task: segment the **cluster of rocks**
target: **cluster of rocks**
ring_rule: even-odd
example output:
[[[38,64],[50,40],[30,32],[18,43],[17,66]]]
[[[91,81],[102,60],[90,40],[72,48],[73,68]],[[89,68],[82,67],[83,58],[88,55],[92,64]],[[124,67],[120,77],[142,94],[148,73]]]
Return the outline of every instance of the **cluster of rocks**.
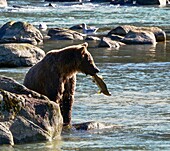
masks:
[[[139,27],[128,25],[122,25],[124,26],[119,26],[111,30],[106,36],[102,37],[101,41],[99,44],[100,47],[112,47],[116,48],[119,46],[129,44],[149,44],[154,45],[158,42],[161,42],[166,41],[166,33],[161,29],[157,27]]]
[[[76,25],[72,27],[69,29],[57,28],[49,29],[48,34],[50,37],[49,39],[56,40],[78,40],[93,41],[97,41],[99,42],[98,47],[106,47],[118,49],[120,46],[130,44],[149,44],[154,45],[158,42],[166,41],[166,33],[161,29],[157,27],[138,27],[129,25],[125,25],[119,26],[115,28],[108,32],[108,34],[104,35],[98,35],[97,37],[97,34],[87,35],[74,31],[82,29],[81,24],[80,25]]]
[[[41,49],[38,47],[34,45],[36,45],[43,42],[43,36],[39,30],[37,28],[30,24],[25,22],[16,22],[10,21],[12,22],[8,22],[1,27],[0,30],[0,67],[14,67],[27,66],[31,66],[35,64],[39,61],[45,56],[45,52]]]

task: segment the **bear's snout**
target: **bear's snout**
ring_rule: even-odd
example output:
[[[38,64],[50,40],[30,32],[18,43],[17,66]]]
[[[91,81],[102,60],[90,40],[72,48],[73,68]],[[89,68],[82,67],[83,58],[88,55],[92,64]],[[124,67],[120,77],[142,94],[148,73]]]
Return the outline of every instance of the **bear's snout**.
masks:
[[[93,66],[91,70],[88,70],[91,72],[87,73],[85,74],[88,74],[92,76],[93,76],[99,72],[100,70],[95,66]]]

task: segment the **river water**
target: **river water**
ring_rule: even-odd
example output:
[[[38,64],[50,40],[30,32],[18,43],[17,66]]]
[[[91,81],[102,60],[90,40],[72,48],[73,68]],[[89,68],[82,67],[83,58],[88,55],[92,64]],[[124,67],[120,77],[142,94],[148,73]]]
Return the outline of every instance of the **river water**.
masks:
[[[5,146],[1,146],[0,150],[33,151],[44,151],[48,150],[57,151],[66,150],[70,151],[77,150],[89,150],[96,151],[109,150],[169,150],[170,146],[170,43],[168,39],[165,43],[159,43],[155,46],[145,45],[137,45],[123,46],[118,50],[102,48],[96,48],[97,43],[93,42],[89,43],[89,50],[94,58],[96,65],[100,68],[100,72],[108,86],[109,91],[113,94],[109,97],[98,93],[98,88],[92,81],[90,77],[83,74],[78,74],[77,79],[77,84],[74,107],[73,108],[72,122],[76,123],[92,121],[104,122],[108,124],[115,124],[121,128],[86,131],[75,131],[63,132],[59,139],[48,142],[31,143],[16,145],[13,147]],[[0,26],[11,20],[20,21],[26,21],[31,23],[36,26],[41,22],[45,22],[50,27],[69,27],[84,22],[90,25],[94,25],[100,28],[99,32],[103,33],[116,26],[126,24],[141,26],[157,26],[169,31],[170,27],[170,23],[169,19],[170,13],[170,7],[160,7],[156,6],[144,7],[127,7],[113,6],[106,3],[100,4],[85,3],[84,5],[70,5],[70,3],[53,3],[57,6],[55,8],[47,7],[48,3],[42,1],[25,0],[21,1],[8,1],[9,7],[0,10]],[[0,74],[12,77],[22,83],[25,75],[29,68],[0,68]],[[72,42],[58,41],[45,43],[42,47],[45,51],[55,48],[60,48],[72,44]],[[14,8],[13,5],[21,5],[23,8]]]

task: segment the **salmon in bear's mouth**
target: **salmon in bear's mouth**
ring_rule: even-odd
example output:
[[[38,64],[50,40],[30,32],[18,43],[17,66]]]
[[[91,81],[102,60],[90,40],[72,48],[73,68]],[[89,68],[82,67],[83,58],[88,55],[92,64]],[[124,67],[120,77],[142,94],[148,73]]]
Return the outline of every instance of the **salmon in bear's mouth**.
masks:
[[[92,76],[93,80],[93,82],[95,82],[100,89],[100,93],[102,93],[108,96],[111,96],[111,94],[108,90],[106,85],[102,78],[96,74]]]

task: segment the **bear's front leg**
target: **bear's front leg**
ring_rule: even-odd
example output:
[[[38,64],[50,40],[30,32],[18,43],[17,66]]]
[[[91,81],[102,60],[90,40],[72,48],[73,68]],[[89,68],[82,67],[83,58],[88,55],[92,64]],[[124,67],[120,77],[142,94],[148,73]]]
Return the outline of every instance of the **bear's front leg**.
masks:
[[[66,79],[66,81],[64,85],[64,91],[62,100],[60,104],[60,107],[63,118],[63,124],[64,126],[72,124],[71,123],[72,108],[74,101],[74,97],[76,82],[76,75],[74,75],[70,78]]]

